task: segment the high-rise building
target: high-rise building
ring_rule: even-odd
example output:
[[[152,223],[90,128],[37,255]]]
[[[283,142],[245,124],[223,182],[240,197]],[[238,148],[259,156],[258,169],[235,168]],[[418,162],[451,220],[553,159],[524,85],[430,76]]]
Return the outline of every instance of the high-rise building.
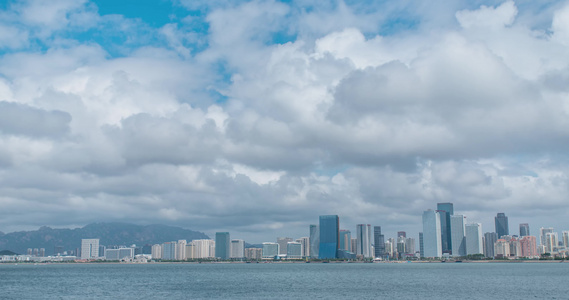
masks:
[[[406,238],[405,241],[405,254],[415,254],[416,247],[415,246],[415,239],[413,238]]]
[[[81,248],[81,259],[97,259],[99,256],[99,239],[82,239]]]
[[[423,232],[420,232],[419,235],[420,251],[420,257],[423,258],[424,256],[424,247]]]
[[[394,257],[394,254],[396,246],[394,246],[393,239],[389,238],[384,244],[385,244],[385,255],[390,257],[390,258]]]
[[[466,254],[469,255],[484,254],[483,246],[482,223],[473,223],[465,225]]]
[[[557,232],[549,232],[547,233],[546,234],[546,245],[545,243],[547,253],[551,253],[555,252],[557,247],[558,247],[558,236]]]
[[[350,252],[354,253],[356,252],[357,246],[357,239],[355,238],[351,238],[351,249],[352,251]]]
[[[521,243],[520,242],[516,237],[511,237],[510,241],[509,239],[510,251],[510,256],[517,257],[521,257],[522,255]]]
[[[263,245],[262,252],[262,258],[265,259],[273,259],[279,256],[279,243],[266,242],[261,245]]]
[[[509,235],[508,217],[503,213],[498,213],[496,217],[495,218],[495,229],[499,239],[503,236],[508,235]]]
[[[249,260],[261,260],[262,258],[262,248],[246,248],[245,251],[245,258]]]
[[[551,227],[547,228],[541,227],[540,230],[540,245],[542,245],[546,246],[547,243],[546,236],[547,233],[553,233],[554,229]]]
[[[569,249],[569,231],[563,231],[562,234],[562,238],[564,247],[567,249]]]
[[[287,249],[286,258],[289,259],[301,259],[302,257],[302,244],[298,242],[288,242]]]
[[[310,224],[310,250],[309,248],[311,258],[317,258],[320,256],[319,255],[320,233],[318,225],[316,225],[312,224],[311,226]]]
[[[215,244],[216,244],[214,240],[204,239],[199,239],[197,240],[192,240],[191,243],[194,247],[193,251],[192,256],[191,258],[196,259],[203,259],[216,257],[216,249]]]
[[[173,241],[171,242],[166,242],[162,244],[162,259],[165,260],[176,260],[177,246],[177,242]]]
[[[405,237],[401,236],[397,238],[397,242],[396,246],[397,248],[398,258],[403,258],[405,253],[406,253],[406,248]]]
[[[424,257],[433,258],[438,258],[442,256],[441,240],[441,236],[440,215],[438,211],[428,210],[423,212],[422,218],[423,228],[423,235]]]
[[[151,255],[152,259],[162,259],[162,247],[160,244],[156,244],[152,246],[151,251]]]
[[[529,236],[530,234],[529,224],[527,223],[523,223],[519,224],[519,231],[520,237]]]
[[[455,214],[454,213],[453,203],[437,203],[437,212],[438,210],[440,215],[441,231],[441,245],[443,253],[451,253],[452,249],[452,237],[450,221],[450,216]]]
[[[524,257],[536,257],[538,256],[537,251],[537,244],[536,237],[534,236],[525,236],[520,239],[521,252],[521,256]]]
[[[339,217],[336,215],[324,215],[319,217],[320,240],[319,253],[319,259],[329,259],[337,257],[337,251],[339,248]]]
[[[491,258],[495,257],[494,246],[494,245],[498,239],[497,234],[498,233],[492,232],[488,232],[484,234],[484,253],[485,257],[487,257]]]
[[[510,255],[510,246],[508,241],[504,239],[498,239],[494,245],[494,251],[495,257],[509,257]]]
[[[298,242],[302,244],[302,257],[309,257],[310,255],[310,241],[309,237],[303,237],[296,240],[296,242]]]
[[[230,249],[231,243],[230,236],[229,232],[216,232],[216,238],[215,257],[222,259],[220,260],[225,260],[229,259],[230,255]]]
[[[357,242],[356,255],[361,255],[365,258],[369,258],[372,257],[371,246],[372,237],[371,232],[371,224],[358,224],[356,228],[357,228]]]
[[[452,256],[457,257],[466,256],[465,230],[466,217],[462,215],[450,215],[451,223],[451,227],[452,239],[451,237],[452,245]]]
[[[45,248],[40,248],[39,251],[39,256],[41,257],[45,257]]]
[[[340,249],[351,252],[351,232],[348,230],[340,230]]]
[[[385,250],[385,245],[384,236],[381,232],[381,226],[374,226],[374,255],[376,258],[380,258],[384,256]]]
[[[244,240],[238,239],[235,239],[231,240],[230,254],[230,258],[235,259],[242,259],[244,256],[245,244]]]
[[[177,244],[176,257],[177,260],[185,260],[186,258],[186,249],[187,241],[185,240],[178,240]]]
[[[286,256],[287,252],[287,247],[288,243],[293,241],[293,239],[289,237],[279,237],[277,238],[277,242],[279,245],[279,255]]]

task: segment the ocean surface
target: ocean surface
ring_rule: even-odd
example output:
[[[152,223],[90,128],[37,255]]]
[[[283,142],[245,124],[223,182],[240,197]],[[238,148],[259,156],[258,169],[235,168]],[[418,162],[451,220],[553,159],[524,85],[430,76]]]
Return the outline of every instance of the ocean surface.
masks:
[[[351,263],[315,263],[203,264],[54,264],[39,265],[29,264],[0,264],[0,299],[219,299],[421,299],[569,299],[569,262],[559,263],[378,263],[373,264]]]

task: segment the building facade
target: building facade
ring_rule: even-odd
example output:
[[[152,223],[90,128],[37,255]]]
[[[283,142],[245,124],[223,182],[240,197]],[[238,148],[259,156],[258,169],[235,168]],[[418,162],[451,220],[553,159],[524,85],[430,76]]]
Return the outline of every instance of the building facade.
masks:
[[[466,248],[465,229],[466,217],[462,215],[453,215],[449,218],[451,218],[452,248],[452,257],[459,257],[466,256]]]
[[[310,229],[310,247],[309,251],[311,259],[312,258],[317,258],[320,256],[319,255],[320,233],[318,225],[312,224],[309,229]]]
[[[520,237],[529,236],[530,234],[529,224],[527,223],[521,223],[519,226],[519,235]]]
[[[319,247],[319,259],[330,259],[337,258],[337,251],[339,248],[339,217],[336,215],[325,215],[319,217],[320,242]]]
[[[238,239],[235,239],[231,240],[230,254],[230,258],[233,259],[241,259],[245,257],[244,253],[245,249],[245,244],[244,240]]]
[[[437,203],[437,212],[438,210],[440,215],[441,231],[441,242],[442,252],[450,254],[452,250],[452,237],[450,220],[450,216],[455,214],[454,213],[453,203]]]
[[[81,248],[81,259],[97,259],[99,256],[99,239],[82,239]]]
[[[441,233],[440,216],[439,212],[431,210],[423,211],[422,219],[423,227],[423,239],[424,257],[431,258],[438,258],[442,257],[441,237],[442,237]]]
[[[465,226],[466,233],[465,231],[466,253],[468,255],[475,255],[484,253],[483,245],[482,224],[480,223],[472,223]]]
[[[216,257],[222,260],[226,260],[230,258],[230,251],[231,243],[230,236],[229,232],[216,232],[216,236],[215,243],[216,241],[215,253],[215,257]]]
[[[363,256],[364,258],[368,258],[372,257],[371,244],[372,241],[371,226],[370,224],[358,224],[356,228],[357,236],[356,235],[357,242],[357,246],[355,254]]]
[[[498,213],[496,217],[495,218],[495,229],[499,239],[503,236],[508,235],[509,235],[509,231],[508,218],[505,214],[506,213]]]
[[[384,236],[381,232],[381,226],[374,226],[374,256],[377,258],[381,258],[384,256],[385,252],[385,245]]]

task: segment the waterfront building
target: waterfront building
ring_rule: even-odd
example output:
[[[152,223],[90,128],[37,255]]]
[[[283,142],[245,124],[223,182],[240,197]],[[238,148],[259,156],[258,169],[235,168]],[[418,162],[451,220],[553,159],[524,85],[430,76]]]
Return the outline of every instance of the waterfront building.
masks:
[[[246,248],[245,251],[245,258],[249,260],[261,260],[262,258],[262,248]]]
[[[569,231],[563,231],[562,234],[562,238],[564,247],[567,249],[569,249]]]
[[[384,252],[388,257],[392,258],[394,253],[394,247],[392,242],[391,239],[388,239],[384,244],[385,252]]]
[[[538,256],[537,249],[537,240],[535,236],[525,236],[520,239],[521,255],[523,257],[527,257],[531,258],[536,257]]]
[[[337,257],[337,252],[339,248],[339,217],[336,215],[324,215],[319,217],[320,242],[319,251],[319,259],[329,259]]]
[[[81,259],[97,259],[99,256],[99,239],[82,239],[81,248]]]
[[[406,252],[406,241],[405,237],[401,236],[397,238],[397,242],[396,246],[397,248],[398,258],[403,258],[403,257]]]
[[[186,251],[187,241],[185,240],[178,240],[177,244],[176,255],[176,260],[185,260],[186,258]]]
[[[547,228],[541,227],[540,230],[540,244],[546,246],[547,242],[546,235],[548,233],[553,233],[554,229],[551,227]]]
[[[230,255],[230,247],[231,245],[230,236],[229,232],[216,232],[216,236],[215,243],[216,241],[215,253],[215,257],[216,257],[222,260],[226,260],[229,259]]]
[[[384,236],[381,232],[381,226],[374,226],[374,255],[376,258],[380,258],[384,256],[385,254],[385,245]]]
[[[278,257],[279,253],[279,244],[277,243],[269,242],[265,242],[261,245],[263,245],[262,252],[262,258],[265,259],[274,259]]]
[[[504,239],[498,239],[494,245],[494,251],[495,257],[499,257],[499,258],[503,257],[506,258],[510,256],[510,247],[509,242]]]
[[[498,213],[496,217],[495,218],[495,229],[499,239],[503,236],[505,235],[509,235],[508,217],[503,213]]]
[[[311,226],[310,224],[310,250],[309,248],[311,258],[318,258],[319,254],[320,234],[318,225],[316,225],[312,224]]]
[[[520,237],[529,236],[530,234],[529,224],[527,223],[521,223],[519,226],[519,231]]]
[[[245,243],[244,240],[238,239],[235,239],[231,240],[230,254],[230,258],[235,259],[240,259],[244,258]]]
[[[351,253],[352,252],[355,254],[357,247],[357,239],[355,238],[351,238],[351,251],[352,249]]]
[[[452,244],[452,256],[459,257],[466,256],[466,248],[465,229],[466,217],[462,215],[450,215],[451,223],[451,230],[452,236],[451,240]]]
[[[156,244],[152,246],[151,251],[151,255],[152,259],[162,259],[162,248],[160,244]]]
[[[557,232],[550,232],[546,233],[546,245],[545,243],[547,253],[551,253],[551,254],[556,251],[556,249],[558,246],[558,236]]]
[[[512,237],[509,241],[510,249],[510,256],[513,257],[521,257],[522,255],[521,243],[520,242],[516,237]]]
[[[358,224],[356,228],[357,228],[357,237],[356,235],[357,240],[356,255],[361,255],[365,258],[369,258],[372,257],[371,244],[372,239],[371,230],[371,224]]]
[[[183,259],[196,259],[197,257],[197,251],[196,253],[197,248],[195,244],[191,242],[187,244],[186,243],[185,258]]]
[[[445,253],[451,254],[452,250],[452,237],[450,220],[450,216],[455,214],[454,213],[453,203],[437,203],[437,212],[438,210],[440,215],[441,233],[441,242],[442,252]]]
[[[191,243],[194,247],[192,257],[194,259],[209,259],[215,257],[216,257],[216,244],[214,240],[206,239],[200,239],[196,240],[192,240]]]
[[[423,228],[423,235],[424,257],[433,258],[438,258],[442,256],[441,237],[440,215],[439,212],[435,211],[429,209],[429,210],[423,212],[422,218]]]
[[[296,242],[298,242],[302,244],[302,257],[309,257],[310,255],[310,241],[309,237],[303,237],[296,240]]]
[[[166,242],[162,244],[162,259],[165,260],[176,260],[176,257],[177,243],[174,241],[170,242]]]
[[[340,230],[340,249],[350,252],[351,252],[351,232],[348,230]]]
[[[415,254],[416,250],[415,243],[415,239],[410,237],[405,239],[405,254]]]
[[[302,244],[298,242],[288,242],[287,247],[286,259],[301,259],[303,250],[302,248]]]
[[[467,255],[484,254],[483,246],[482,223],[473,223],[465,225],[465,231],[466,253]]]
[[[424,256],[424,247],[423,232],[420,232],[419,235],[420,251],[420,258],[423,258]]]
[[[277,242],[279,245],[279,255],[284,256],[286,256],[287,252],[287,247],[288,243],[293,241],[293,239],[289,237],[279,237],[277,238]]]
[[[484,253],[485,257],[487,257],[491,258],[495,257],[494,246],[494,245],[498,239],[497,234],[498,233],[492,232],[488,232],[484,234]]]

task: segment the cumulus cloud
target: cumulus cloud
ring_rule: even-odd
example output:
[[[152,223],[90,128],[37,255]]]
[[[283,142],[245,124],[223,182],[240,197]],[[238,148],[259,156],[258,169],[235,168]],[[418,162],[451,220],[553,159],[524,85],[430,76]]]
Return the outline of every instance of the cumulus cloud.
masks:
[[[569,213],[564,200],[569,188],[567,163],[569,60],[566,38],[566,5],[555,4],[538,17],[525,5],[511,1],[464,5],[456,1],[433,2],[434,9],[413,1],[369,6],[350,1],[309,1],[175,2],[189,9],[182,21],[172,17],[172,22],[157,28],[119,15],[99,16],[93,3],[86,1],[59,1],[45,9],[46,1],[23,1],[12,4],[0,22],[0,48],[9,50],[0,55],[0,204],[3,208],[1,231],[38,225],[64,226],[111,220],[175,224],[209,233],[222,230],[258,243],[282,235],[307,236],[307,226],[323,214],[340,214],[342,227],[351,230],[356,223],[381,224],[388,235],[403,229],[415,235],[420,229],[421,212],[441,202],[454,202],[456,211],[484,224],[484,231],[491,231],[494,213],[505,211],[512,223],[529,222],[532,227],[554,226],[564,230],[562,221]],[[108,31],[109,27],[120,29],[118,42],[95,35],[85,40],[70,33],[92,28]],[[198,32],[194,22],[200,22],[205,31]],[[546,31],[539,28],[546,18]]]

